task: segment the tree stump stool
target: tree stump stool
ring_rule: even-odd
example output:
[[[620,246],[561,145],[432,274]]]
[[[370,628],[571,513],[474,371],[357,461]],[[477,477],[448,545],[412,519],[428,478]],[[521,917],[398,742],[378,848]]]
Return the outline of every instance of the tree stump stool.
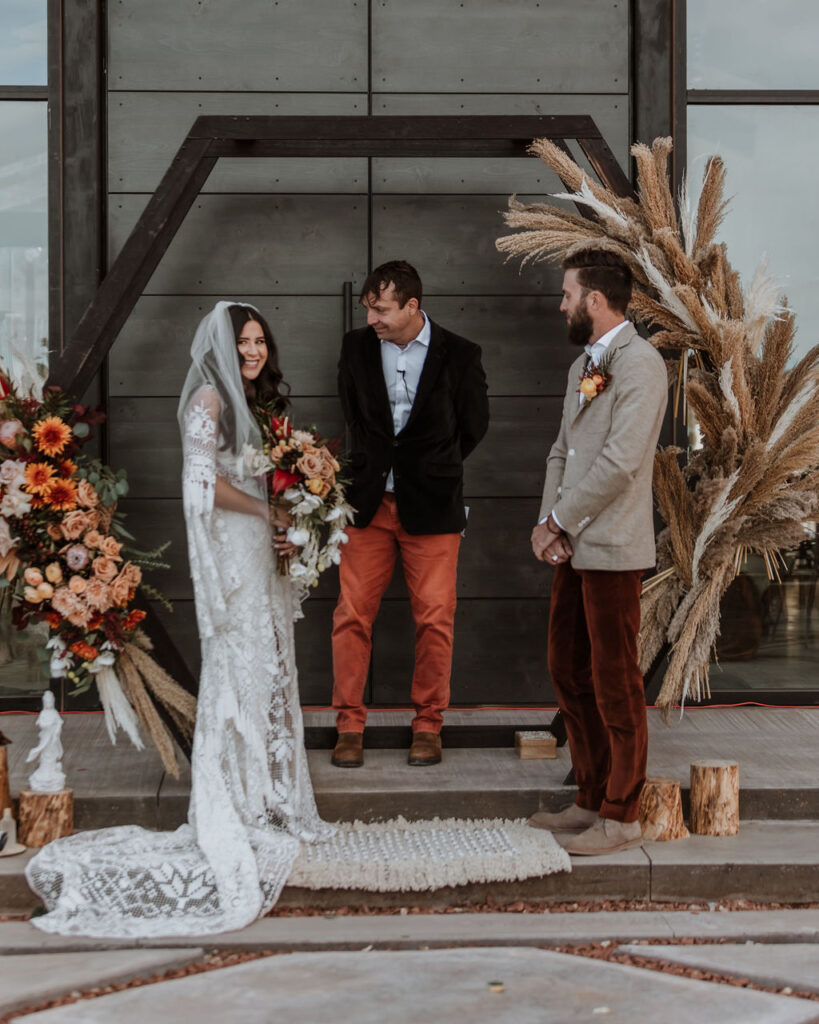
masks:
[[[7,749],[6,745],[0,745],[0,816],[6,807],[11,808],[12,804],[10,790]]]
[[[643,838],[656,841],[667,841],[686,838],[690,835],[684,823],[682,808],[680,782],[670,778],[647,778],[640,798],[639,815]]]
[[[18,825],[18,837],[20,842],[29,847],[40,848],[55,839],[71,835],[73,831],[73,789],[65,789],[55,793],[39,793],[28,790],[21,790],[19,798]]]
[[[517,755],[521,759],[555,759],[557,755],[556,737],[550,731],[516,731],[514,735]]]
[[[693,833],[703,835],[725,836],[737,834],[739,830],[739,772],[737,763],[724,760],[700,760],[692,763],[690,769],[690,826]]]

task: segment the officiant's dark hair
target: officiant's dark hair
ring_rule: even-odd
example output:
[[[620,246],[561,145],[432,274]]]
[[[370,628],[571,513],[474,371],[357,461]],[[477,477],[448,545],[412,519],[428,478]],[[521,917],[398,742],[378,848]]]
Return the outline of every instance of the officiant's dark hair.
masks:
[[[568,257],[561,263],[564,270],[576,269],[578,283],[586,290],[595,290],[602,293],[612,310],[621,313],[625,313],[631,299],[632,291],[632,274],[630,269],[620,257],[614,253],[601,250],[588,250]]]
[[[271,330],[265,318],[253,307],[237,304],[228,307],[237,343],[245,324],[251,321],[257,321],[262,329],[268,349],[267,360],[261,372],[254,382],[243,379],[242,383],[249,403],[257,402],[265,404],[275,402],[283,410],[289,406],[289,387],[284,380],[279,364],[277,347]]]
[[[415,268],[407,262],[402,260],[396,260],[387,262],[374,269],[367,277],[362,286],[359,298],[360,302],[369,295],[380,296],[381,292],[392,284],[395,288],[395,295],[400,307],[404,307],[409,299],[416,298],[420,306],[422,299],[422,283],[419,275]]]

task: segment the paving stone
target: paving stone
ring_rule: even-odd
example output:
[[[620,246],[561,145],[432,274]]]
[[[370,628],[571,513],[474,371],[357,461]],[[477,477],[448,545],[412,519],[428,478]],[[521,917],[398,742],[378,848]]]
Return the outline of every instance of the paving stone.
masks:
[[[740,944],[681,946],[626,945],[619,947],[626,952],[666,960],[691,967],[709,970],[736,977],[748,978],[754,983],[769,987],[790,987],[797,990],[819,993],[819,946],[813,943],[766,944],[748,942]]]
[[[344,1017],[360,1024],[416,1024],[420,1020],[468,1021],[474,1024],[556,1024],[600,1018],[633,1022],[662,1020],[664,1024],[795,1024],[806,1024],[815,1018],[816,1003],[711,984],[609,963],[538,950],[509,948],[398,952],[318,953],[281,955],[41,1012],[20,1020],[27,1024],[142,1024],[146,1020],[195,1020],[200,1024],[267,1024],[272,1020],[295,1024],[324,1024],[344,1007]],[[503,991],[492,992],[490,982],[499,982]]]
[[[107,985],[151,976],[157,973],[187,964],[203,955],[202,949],[153,949],[109,952],[38,953],[0,956],[0,1015],[63,996],[71,991]]]

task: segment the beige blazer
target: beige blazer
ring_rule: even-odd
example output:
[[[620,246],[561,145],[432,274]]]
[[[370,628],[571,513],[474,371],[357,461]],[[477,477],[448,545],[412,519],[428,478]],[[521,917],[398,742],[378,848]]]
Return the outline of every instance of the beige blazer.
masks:
[[[652,481],[653,460],[667,403],[668,383],[664,360],[652,345],[640,337],[630,323],[617,332],[609,347],[611,379],[606,389],[591,400],[578,405],[579,379],[587,358],[584,352],[571,366],[559,435],[548,456],[540,519],[553,511],[569,537],[574,551],[571,563],[575,569],[617,570],[646,569],[655,566]]]

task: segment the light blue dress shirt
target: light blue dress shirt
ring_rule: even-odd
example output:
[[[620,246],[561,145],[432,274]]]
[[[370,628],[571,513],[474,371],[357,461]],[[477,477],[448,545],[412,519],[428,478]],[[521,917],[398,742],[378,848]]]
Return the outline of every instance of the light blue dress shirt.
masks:
[[[429,346],[431,333],[429,320],[426,314],[421,310],[424,322],[417,337],[403,347],[381,338],[381,351],[382,367],[393,419],[394,432],[396,436],[405,426],[410,416]],[[385,489],[390,492],[394,492],[394,479],[392,469],[387,480]]]

